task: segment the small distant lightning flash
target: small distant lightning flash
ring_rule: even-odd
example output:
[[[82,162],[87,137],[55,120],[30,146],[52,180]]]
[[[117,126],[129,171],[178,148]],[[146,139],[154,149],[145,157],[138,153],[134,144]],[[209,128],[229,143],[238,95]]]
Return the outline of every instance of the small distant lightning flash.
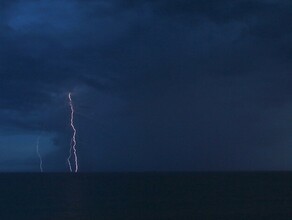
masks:
[[[43,163],[41,155],[39,151],[40,135],[37,139],[36,147],[36,151],[39,158],[40,163],[39,166],[41,172],[43,172],[43,168],[42,165]]]
[[[77,131],[74,125],[74,108],[72,100],[71,93],[68,94],[68,95],[70,110],[71,110],[70,121],[70,125],[73,131],[73,134],[71,140],[70,148],[69,153],[69,157],[67,159],[70,171],[71,172],[72,172],[72,168],[70,160],[72,156],[72,150],[73,150],[75,165],[75,171],[73,172],[77,173],[78,171],[78,160],[76,146],[77,144],[76,139],[76,135]]]

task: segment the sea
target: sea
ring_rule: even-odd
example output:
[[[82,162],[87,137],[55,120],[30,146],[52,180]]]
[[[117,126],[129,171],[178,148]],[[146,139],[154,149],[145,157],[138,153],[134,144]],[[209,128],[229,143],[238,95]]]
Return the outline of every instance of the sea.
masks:
[[[60,219],[83,220],[200,220],[224,220],[228,219],[237,220],[275,220],[292,220],[292,172],[286,172],[163,172],[144,172],[142,173],[81,173],[75,174],[53,173],[44,174],[30,173],[20,173],[0,174],[0,220],[7,220],[13,219],[26,220],[36,219],[41,220],[51,219],[56,220]]]

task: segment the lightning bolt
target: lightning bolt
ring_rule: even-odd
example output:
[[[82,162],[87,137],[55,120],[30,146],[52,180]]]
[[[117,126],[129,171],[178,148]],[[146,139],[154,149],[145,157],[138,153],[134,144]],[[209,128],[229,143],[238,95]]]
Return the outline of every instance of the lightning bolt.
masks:
[[[43,163],[41,155],[39,151],[40,136],[38,136],[36,146],[36,151],[39,158],[39,163],[40,161],[39,167],[41,172],[43,172],[43,168],[42,165]]]
[[[76,139],[76,135],[77,131],[74,125],[74,107],[73,105],[71,93],[68,93],[69,104],[71,112],[70,117],[70,125],[73,131],[73,134],[71,140],[69,154],[69,158],[68,156],[67,160],[69,167],[71,173],[73,171],[72,166],[70,160],[72,156],[72,149],[73,151],[75,164],[75,168],[74,172],[77,173],[78,171],[79,166],[78,165],[78,160],[76,146],[77,144]]]

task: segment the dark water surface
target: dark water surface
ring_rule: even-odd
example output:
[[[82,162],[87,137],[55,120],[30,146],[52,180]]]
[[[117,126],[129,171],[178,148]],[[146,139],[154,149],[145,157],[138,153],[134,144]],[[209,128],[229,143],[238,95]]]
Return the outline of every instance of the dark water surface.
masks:
[[[287,219],[292,220],[292,173],[286,172],[241,172],[237,173],[117,173],[83,174],[74,175],[64,174],[0,174],[0,219],[6,220],[13,219],[74,219],[83,220],[90,219],[97,220],[114,219],[137,220],[155,220],[214,219],[219,220],[224,219],[245,220],[271,219],[276,220]]]

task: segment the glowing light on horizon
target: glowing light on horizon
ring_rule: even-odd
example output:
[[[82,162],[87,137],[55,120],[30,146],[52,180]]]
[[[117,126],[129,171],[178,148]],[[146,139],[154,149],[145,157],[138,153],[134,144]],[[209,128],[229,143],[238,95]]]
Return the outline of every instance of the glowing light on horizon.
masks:
[[[70,160],[72,156],[72,149],[73,151],[75,164],[75,168],[74,172],[77,173],[78,171],[79,166],[78,165],[78,161],[76,145],[77,145],[76,139],[76,135],[77,131],[74,124],[74,107],[72,99],[71,93],[68,93],[69,104],[71,112],[70,117],[70,125],[73,131],[73,134],[71,140],[69,154],[69,158],[68,156],[67,161],[69,166],[70,172],[73,172],[72,167]]]

